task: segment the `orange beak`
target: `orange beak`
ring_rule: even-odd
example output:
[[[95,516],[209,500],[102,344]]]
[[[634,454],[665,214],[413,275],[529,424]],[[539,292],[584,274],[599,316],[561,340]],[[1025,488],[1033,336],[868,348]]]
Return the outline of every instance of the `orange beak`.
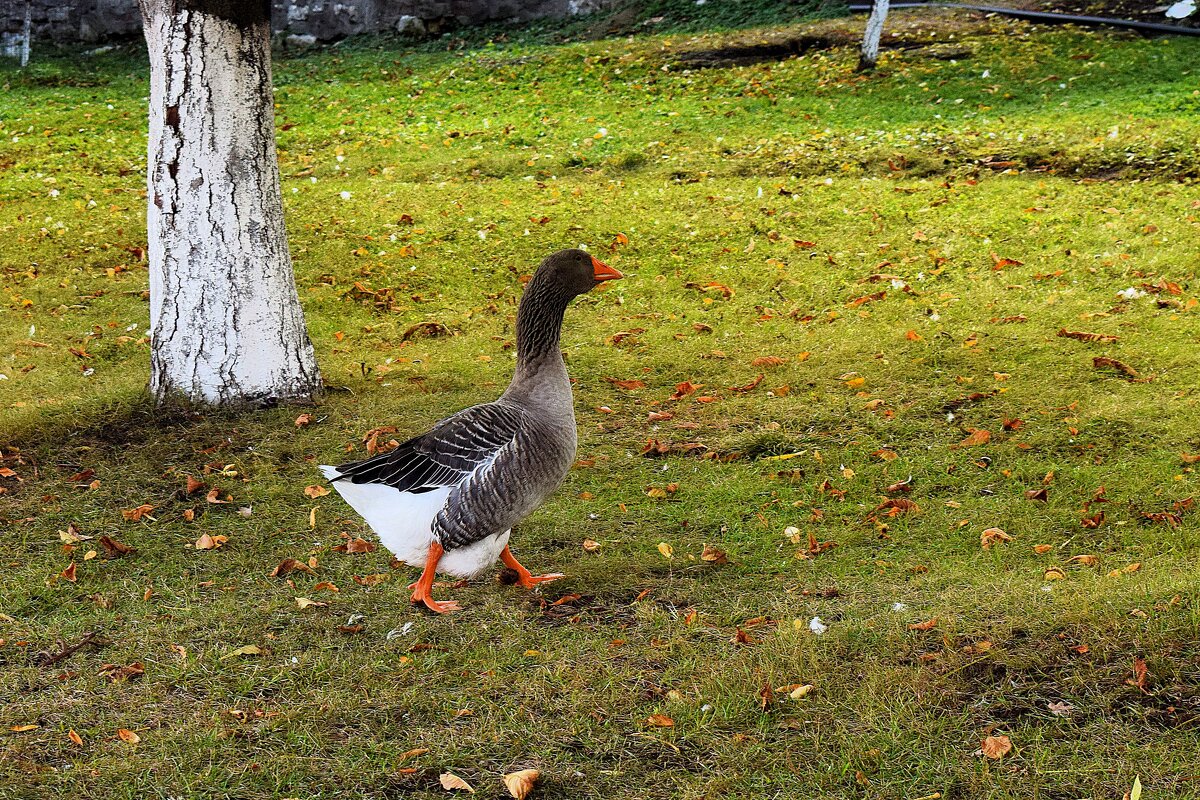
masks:
[[[605,281],[624,278],[622,273],[615,269],[605,264],[592,256],[592,261],[594,269],[594,278],[597,283]]]

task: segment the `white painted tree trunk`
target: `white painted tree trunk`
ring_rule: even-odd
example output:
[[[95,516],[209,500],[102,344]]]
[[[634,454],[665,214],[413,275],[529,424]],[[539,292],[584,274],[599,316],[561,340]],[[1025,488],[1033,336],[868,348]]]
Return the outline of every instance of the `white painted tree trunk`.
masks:
[[[889,10],[889,0],[874,0],[872,11],[867,21],[857,69],[862,72],[873,69],[877,63],[881,37]]]
[[[314,397],[322,385],[305,327],[286,239],[275,143],[269,41],[269,0],[140,0],[151,64],[148,179],[148,224],[152,353],[151,390],[160,403],[173,396],[210,406],[258,405]]]

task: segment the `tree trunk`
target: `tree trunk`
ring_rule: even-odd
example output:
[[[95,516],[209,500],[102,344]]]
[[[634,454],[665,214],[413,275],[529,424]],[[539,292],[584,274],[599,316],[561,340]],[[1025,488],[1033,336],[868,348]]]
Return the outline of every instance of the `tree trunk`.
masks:
[[[889,9],[889,0],[874,0],[872,11],[867,21],[857,69],[859,71],[868,71],[874,68],[877,62],[881,37]]]
[[[291,399],[310,399],[320,391],[321,383],[296,290],[283,217],[275,142],[269,40],[270,0],[139,0],[151,63],[148,178],[148,223],[152,356],[150,389],[160,403],[173,396],[210,406],[260,405]]]

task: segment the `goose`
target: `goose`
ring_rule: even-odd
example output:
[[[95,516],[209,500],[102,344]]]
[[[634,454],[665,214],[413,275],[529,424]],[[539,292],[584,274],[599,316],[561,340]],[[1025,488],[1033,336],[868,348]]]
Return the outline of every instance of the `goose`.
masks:
[[[508,544],[512,527],[536,509],[560,486],[574,461],[577,439],[571,384],[559,345],[564,314],[570,302],[602,282],[622,278],[622,274],[581,249],[566,249],[545,257],[526,286],[516,316],[516,368],[510,384],[497,401],[470,407],[437,423],[430,430],[387,452],[355,463],[319,467],[338,493],[374,529],[381,543],[402,563],[424,567],[418,579],[410,585],[412,601],[440,614],[460,610],[455,601],[436,601],[431,594],[436,573],[471,579],[495,564],[498,558],[518,575],[517,583],[527,589],[564,576],[558,573],[535,576],[517,561]]]

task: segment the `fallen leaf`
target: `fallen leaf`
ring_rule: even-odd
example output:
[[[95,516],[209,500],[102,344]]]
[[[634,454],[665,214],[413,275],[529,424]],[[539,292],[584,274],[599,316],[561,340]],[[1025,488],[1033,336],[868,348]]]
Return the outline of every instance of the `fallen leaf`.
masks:
[[[310,413],[303,413],[296,418],[294,423],[297,428],[305,426],[311,423],[315,417]]]
[[[475,790],[464,779],[450,772],[441,773],[439,780],[442,787],[447,791],[460,790],[474,794]]]
[[[190,475],[188,475],[186,479],[185,494],[190,495],[202,490],[208,485]]]
[[[1075,710],[1073,705],[1064,701],[1052,701],[1047,704],[1048,711],[1057,716],[1068,716]]]
[[[121,511],[122,515],[126,520],[133,521],[139,521],[144,517],[154,519],[148,515],[150,511],[154,510],[154,506],[148,504],[144,504],[133,509]]]
[[[72,742],[78,746],[83,746],[83,741],[79,734],[73,729],[69,729],[68,733],[68,737]]]
[[[218,548],[228,541],[228,537],[221,535],[212,536],[207,533],[201,535],[194,545],[197,550],[210,550]]]
[[[240,656],[261,655],[262,653],[261,649],[256,645],[250,644],[238,648],[221,657],[223,659],[225,659]]]
[[[660,714],[652,714],[647,719],[647,724],[656,727],[674,727],[675,723],[671,717]]]
[[[377,545],[361,538],[355,538],[332,548],[333,552],[339,552],[351,554],[368,553],[373,552],[377,549]]]
[[[1033,551],[1037,554],[1044,554],[1048,552],[1053,549],[1052,545],[1046,544],[1041,544],[1033,546]]]
[[[1024,493],[1025,498],[1031,500],[1046,503],[1048,500],[1048,490],[1044,486],[1040,488],[1028,490]]]
[[[1066,563],[1071,564],[1073,563],[1085,566],[1094,566],[1099,562],[1099,558],[1097,556],[1088,554],[1078,555],[1068,558]]]
[[[750,364],[755,367],[774,367],[783,365],[787,363],[786,359],[776,356],[763,356],[754,358]]]
[[[705,544],[702,553],[700,557],[702,561],[718,564],[724,564],[728,563],[728,558],[726,552],[710,545]]]
[[[316,485],[309,485],[304,490],[305,495],[310,498],[316,498],[330,494],[330,490],[324,486]]]
[[[1057,567],[1052,567],[1045,570],[1043,576],[1043,581],[1062,580],[1067,579],[1064,571]]]
[[[309,565],[294,558],[286,558],[279,563],[269,575],[269,577],[277,577],[284,576],[294,571],[298,571],[314,575],[314,571]]]
[[[60,577],[70,582],[77,582],[76,572],[77,566],[75,562],[71,562],[67,568],[60,573]]]
[[[982,445],[988,443],[991,439],[991,432],[985,429],[972,429],[970,435],[957,444],[952,446],[961,448]]]
[[[1108,357],[1098,356],[1093,358],[1093,365],[1095,369],[1108,368],[1113,369],[1118,371],[1133,379],[1140,378],[1140,374],[1137,370],[1122,362]]]
[[[383,573],[384,574],[352,575],[352,580],[357,584],[362,586],[371,587],[376,586],[390,579],[389,574]]]
[[[311,607],[326,607],[330,604],[326,602],[316,601],[306,597],[296,597],[295,600],[298,607],[302,610]]]
[[[1081,341],[1096,343],[1112,343],[1118,341],[1119,337],[1112,335],[1078,331],[1072,331],[1062,328],[1056,334],[1058,337],[1069,338]]]
[[[1012,748],[1012,744],[1009,736],[988,736],[981,742],[981,750],[984,756],[994,760],[999,759],[1010,752]]]
[[[993,544],[1003,542],[1010,542],[1014,538],[1001,529],[993,527],[984,530],[981,535],[981,546],[985,549],[990,549]]]
[[[810,684],[803,684],[790,689],[789,694],[790,699],[797,700],[805,698],[814,688],[814,686]]]
[[[624,380],[620,380],[609,377],[603,379],[618,388],[626,390],[633,390],[645,388],[645,383],[639,379]]]
[[[140,662],[135,662],[119,668],[115,665],[106,665],[99,670],[98,674],[107,676],[114,683],[140,677],[144,675],[144,665]]]
[[[658,551],[666,558],[670,560],[673,556],[673,547],[669,544],[665,542],[660,542],[657,547]]]
[[[1139,689],[1143,694],[1148,694],[1147,685],[1147,680],[1149,676],[1148,668],[1145,659],[1140,656],[1136,656],[1133,665],[1134,679],[1126,679],[1125,683]]]
[[[908,630],[923,631],[929,631],[935,627],[940,619],[935,617],[923,622],[910,624],[907,626]]]
[[[104,547],[106,558],[116,558],[136,552],[136,549],[106,535],[102,535],[98,541]]]
[[[582,543],[582,548],[587,552],[595,552],[601,548],[600,543],[589,538],[585,538]]]
[[[120,740],[132,745],[138,744],[141,740],[139,735],[129,729],[119,728],[117,734]]]
[[[229,499],[223,500],[219,499],[220,489],[213,487],[206,495],[206,501],[211,504],[227,504],[231,501]]]
[[[526,769],[502,775],[502,780],[511,797],[517,800],[526,800],[540,777],[540,773],[534,769]]]
[[[10,731],[18,733],[28,732],[36,729],[40,726],[36,724],[27,724],[25,725],[18,725],[10,727]]]

